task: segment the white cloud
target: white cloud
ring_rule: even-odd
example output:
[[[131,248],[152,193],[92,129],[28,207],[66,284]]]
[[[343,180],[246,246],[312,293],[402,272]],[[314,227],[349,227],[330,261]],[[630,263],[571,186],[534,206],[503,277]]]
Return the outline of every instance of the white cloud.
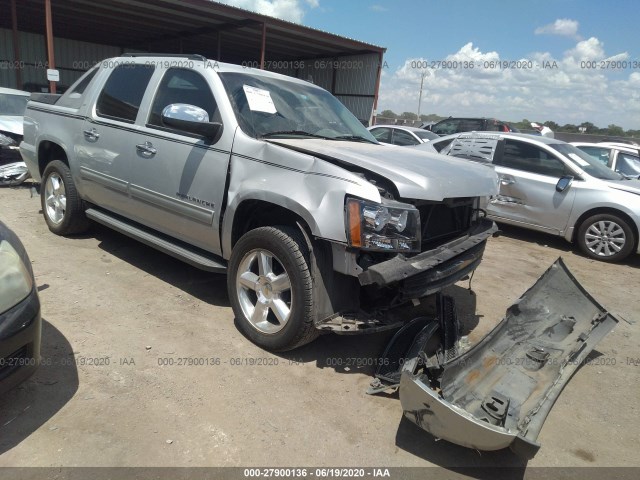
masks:
[[[223,3],[236,7],[256,12],[262,14],[298,23],[302,21],[305,11],[305,5],[309,8],[317,8],[319,5],[319,0],[216,0]]]
[[[383,6],[378,4],[375,4],[371,6],[370,9],[376,12],[385,12],[389,10],[387,8]]]
[[[425,73],[421,112],[457,116],[484,116],[516,121],[526,118],[542,121],[552,120],[562,124],[569,123],[578,124],[588,120],[601,127],[614,123],[628,129],[640,129],[640,73],[635,72],[623,77],[619,71],[591,68],[594,60],[597,67],[603,61],[626,61],[629,57],[627,51],[608,55],[601,41],[594,37],[579,42],[557,59],[549,52],[537,52],[520,59],[504,59],[495,51],[484,52],[470,42],[443,59],[442,68],[434,68],[422,58],[410,58],[394,71],[387,70],[382,76],[378,111],[389,109],[399,113],[406,111],[417,112],[421,76]],[[507,62],[507,68],[492,68],[502,62]]]
[[[579,25],[578,21],[569,19],[558,19],[553,23],[535,29],[534,33],[538,35],[543,34],[564,36],[578,39],[578,31]]]

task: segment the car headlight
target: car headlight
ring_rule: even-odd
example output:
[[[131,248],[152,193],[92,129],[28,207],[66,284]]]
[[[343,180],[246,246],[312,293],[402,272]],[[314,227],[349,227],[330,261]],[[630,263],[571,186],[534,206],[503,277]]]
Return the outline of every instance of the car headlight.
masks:
[[[403,252],[413,252],[420,251],[420,219],[418,210],[414,206],[395,202],[386,202],[381,204],[352,198],[347,198],[345,220],[348,241],[350,246],[372,251]]]
[[[17,146],[17,142],[15,140],[8,136],[1,133],[0,134],[0,146],[6,147],[11,146]]]
[[[4,240],[0,242],[0,313],[3,313],[16,305],[26,298],[31,292],[33,287],[33,283],[31,275],[18,253],[8,241]]]

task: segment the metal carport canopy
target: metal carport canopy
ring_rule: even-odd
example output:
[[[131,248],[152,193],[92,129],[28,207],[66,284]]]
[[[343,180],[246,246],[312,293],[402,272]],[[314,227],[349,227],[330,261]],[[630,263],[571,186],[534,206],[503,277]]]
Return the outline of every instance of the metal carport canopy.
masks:
[[[208,0],[0,0],[0,11],[14,11],[18,31],[45,34],[49,43],[54,43],[56,37],[120,47],[121,51],[142,51],[170,53],[197,53],[220,61],[269,68],[270,62],[281,61],[337,58],[358,55],[371,55],[378,60],[374,89],[367,87],[365,92],[348,92],[346,96],[374,98],[374,110],[379,87],[380,67],[385,48]],[[0,28],[13,29],[12,15],[1,15]],[[50,3],[51,29],[47,30],[45,10]],[[48,62],[49,68],[55,68],[56,63],[50,47]],[[333,83],[324,87],[335,93],[335,79],[334,75]],[[285,72],[298,77],[306,72]]]

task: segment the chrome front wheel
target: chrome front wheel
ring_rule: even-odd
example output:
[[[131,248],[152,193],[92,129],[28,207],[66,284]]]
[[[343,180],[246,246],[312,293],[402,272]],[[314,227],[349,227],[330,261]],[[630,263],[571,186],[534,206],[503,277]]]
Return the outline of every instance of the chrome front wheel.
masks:
[[[280,260],[270,250],[256,249],[247,253],[241,261],[236,276],[236,289],[239,303],[245,316],[253,327],[265,334],[273,334],[281,330],[286,325],[290,318],[294,300],[289,275]]]

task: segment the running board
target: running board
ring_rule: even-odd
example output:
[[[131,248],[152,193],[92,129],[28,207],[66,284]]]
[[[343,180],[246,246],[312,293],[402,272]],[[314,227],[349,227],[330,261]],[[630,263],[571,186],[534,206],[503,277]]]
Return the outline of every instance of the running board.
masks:
[[[101,210],[90,208],[85,211],[86,216],[90,219],[106,226],[118,232],[130,237],[187,263],[197,268],[208,271],[218,273],[226,273],[227,270],[226,263],[223,259],[215,257],[214,255],[173,239],[167,236],[130,222],[120,217]]]

